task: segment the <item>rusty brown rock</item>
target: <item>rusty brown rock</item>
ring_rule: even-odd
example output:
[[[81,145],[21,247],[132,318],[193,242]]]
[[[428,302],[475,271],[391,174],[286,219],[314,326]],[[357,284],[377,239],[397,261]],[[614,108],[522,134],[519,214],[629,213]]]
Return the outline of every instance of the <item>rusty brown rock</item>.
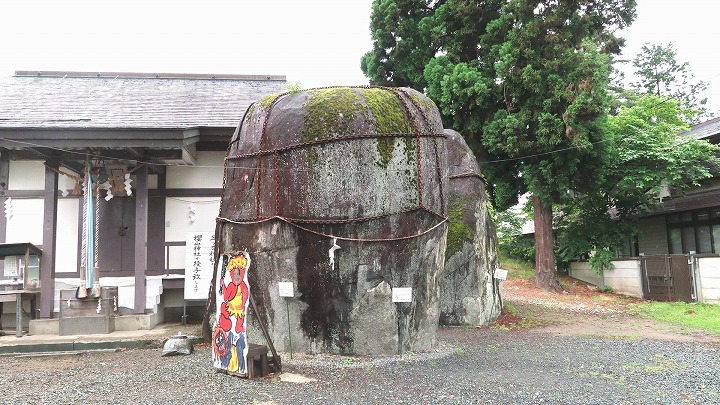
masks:
[[[231,141],[226,158],[225,182],[217,232],[220,254],[247,251],[253,261],[249,273],[250,290],[258,306],[258,318],[267,325],[274,344],[280,351],[289,351],[291,338],[293,351],[353,354],[394,354],[401,350],[422,351],[434,347],[439,314],[439,282],[443,268],[446,239],[447,191],[448,186],[445,137],[437,107],[421,93],[406,88],[336,87],[273,96],[256,102],[247,112]],[[413,287],[412,303],[392,304],[388,290],[399,287]],[[296,295],[286,303],[277,293],[280,280],[294,283]],[[263,343],[250,315],[248,332],[252,343]],[[329,259],[334,236],[339,247]]]

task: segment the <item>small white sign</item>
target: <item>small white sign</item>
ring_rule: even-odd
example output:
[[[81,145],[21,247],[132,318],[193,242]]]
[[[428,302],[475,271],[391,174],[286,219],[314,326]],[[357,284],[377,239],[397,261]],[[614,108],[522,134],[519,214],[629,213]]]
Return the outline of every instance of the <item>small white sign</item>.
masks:
[[[19,277],[18,270],[18,263],[17,256],[6,256],[4,260],[4,277]]]
[[[279,296],[282,297],[294,297],[293,284],[292,282],[280,282],[278,283],[279,291]]]
[[[506,280],[508,271],[499,268],[495,270],[494,274],[494,278],[497,279],[502,280]]]
[[[392,302],[412,302],[412,288],[392,288]]]

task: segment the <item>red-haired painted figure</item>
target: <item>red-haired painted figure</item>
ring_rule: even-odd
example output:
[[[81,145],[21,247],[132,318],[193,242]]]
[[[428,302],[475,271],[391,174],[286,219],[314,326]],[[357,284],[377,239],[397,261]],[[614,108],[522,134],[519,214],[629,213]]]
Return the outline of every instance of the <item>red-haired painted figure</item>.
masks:
[[[245,356],[247,355],[246,318],[249,295],[249,287],[247,281],[247,273],[250,263],[250,259],[247,253],[241,253],[235,256],[223,255],[219,261],[216,293],[217,309],[217,322],[213,334],[213,362],[215,367],[233,374],[246,374]]]

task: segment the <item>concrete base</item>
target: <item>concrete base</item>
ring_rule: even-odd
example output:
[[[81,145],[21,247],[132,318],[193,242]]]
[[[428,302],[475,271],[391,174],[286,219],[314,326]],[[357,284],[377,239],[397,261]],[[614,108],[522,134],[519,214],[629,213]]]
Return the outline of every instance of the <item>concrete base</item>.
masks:
[[[113,317],[114,323],[114,330],[119,331],[148,330],[152,329],[157,325],[164,322],[162,312],[157,312],[159,313],[132,315],[125,315]]]
[[[164,322],[162,314],[141,314],[139,315],[130,315],[114,316],[109,318],[109,327],[114,331],[124,331],[151,330],[159,324]],[[86,331],[86,328],[80,329],[76,329],[70,333],[60,333],[60,319],[36,319],[29,322],[29,335],[68,335],[105,333],[110,332],[98,332]],[[64,328],[75,328],[70,324],[65,324]],[[80,322],[88,318],[74,318]],[[63,322],[67,322],[66,318]]]
[[[105,315],[100,315],[98,316],[88,316],[65,318],[60,318],[59,323],[59,336],[77,335],[98,334],[106,334],[111,333],[114,329],[114,323],[111,318]]]
[[[59,319],[37,319],[29,321],[29,335],[59,335]]]

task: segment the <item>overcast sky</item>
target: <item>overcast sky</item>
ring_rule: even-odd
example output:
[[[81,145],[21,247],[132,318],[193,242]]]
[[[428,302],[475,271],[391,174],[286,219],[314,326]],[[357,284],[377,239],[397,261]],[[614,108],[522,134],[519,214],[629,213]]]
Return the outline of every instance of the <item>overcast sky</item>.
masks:
[[[372,0],[212,0],[194,1],[172,0],[0,0],[0,76],[10,76],[16,70],[119,71],[127,72],[273,74],[286,75],[289,82],[298,81],[305,88],[326,86],[368,84],[359,67],[362,54],[370,50],[369,16]],[[720,53],[715,49],[720,33],[715,0],[639,0],[638,20],[624,33],[628,41],[625,53],[631,59],[645,42],[665,44],[672,41],[677,49],[679,61],[688,61],[697,78],[712,82],[706,94],[714,110],[720,107]]]

